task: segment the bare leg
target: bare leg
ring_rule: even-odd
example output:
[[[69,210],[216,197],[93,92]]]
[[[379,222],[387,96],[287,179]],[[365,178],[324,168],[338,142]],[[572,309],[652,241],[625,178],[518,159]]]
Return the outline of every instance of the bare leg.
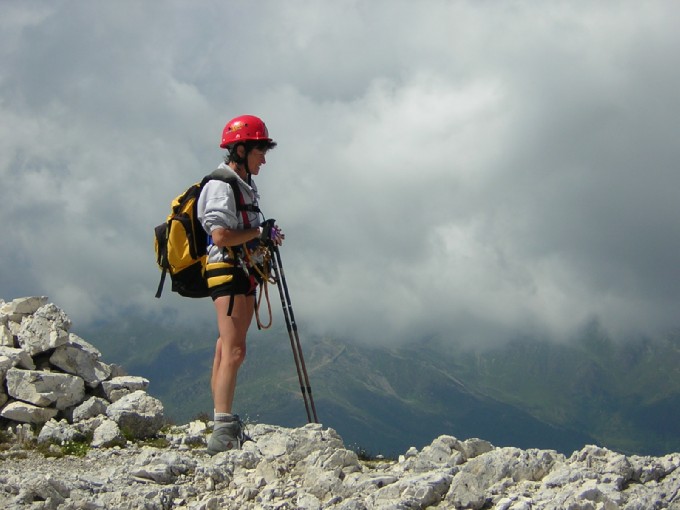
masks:
[[[221,357],[221,344],[219,336],[216,342],[214,358],[211,375],[211,379],[210,383],[211,387],[211,392],[214,399],[215,385],[215,381],[218,368],[220,363]]]
[[[235,295],[231,317],[226,314],[231,296],[224,296],[216,299],[214,303],[217,313],[218,327],[220,335],[216,349],[211,380],[215,412],[220,413],[231,413],[234,396],[238,371],[246,355],[246,335],[251,322],[254,310],[254,296]]]

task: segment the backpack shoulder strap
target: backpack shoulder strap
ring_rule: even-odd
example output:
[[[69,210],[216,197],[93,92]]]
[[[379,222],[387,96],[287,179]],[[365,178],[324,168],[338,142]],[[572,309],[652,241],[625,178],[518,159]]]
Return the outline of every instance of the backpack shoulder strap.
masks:
[[[233,172],[224,168],[218,168],[203,178],[200,186],[204,186],[208,181],[213,180],[219,180],[228,183],[237,179]]]
[[[233,174],[233,173],[222,168],[218,168],[208,175],[201,181],[200,186],[201,190],[209,180],[219,180],[228,184],[229,184],[232,189],[236,202],[236,209],[241,212],[244,228],[250,228],[250,223],[247,212],[251,212],[260,213],[260,208],[253,204],[246,204],[242,192],[238,183],[238,179]]]

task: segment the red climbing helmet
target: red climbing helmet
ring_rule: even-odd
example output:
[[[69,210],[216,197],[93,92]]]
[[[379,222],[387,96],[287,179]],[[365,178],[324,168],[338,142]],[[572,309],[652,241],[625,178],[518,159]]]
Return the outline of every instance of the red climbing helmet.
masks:
[[[260,118],[252,115],[243,115],[234,118],[227,123],[224,128],[220,148],[227,149],[235,143],[249,141],[263,141],[272,142],[265,124]]]

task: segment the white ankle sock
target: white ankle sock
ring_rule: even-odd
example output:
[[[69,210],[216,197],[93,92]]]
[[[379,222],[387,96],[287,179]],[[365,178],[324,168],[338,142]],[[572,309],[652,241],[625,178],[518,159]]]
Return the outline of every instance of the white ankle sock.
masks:
[[[214,415],[214,421],[217,422],[228,422],[232,421],[233,415],[230,413],[221,413],[215,412]]]

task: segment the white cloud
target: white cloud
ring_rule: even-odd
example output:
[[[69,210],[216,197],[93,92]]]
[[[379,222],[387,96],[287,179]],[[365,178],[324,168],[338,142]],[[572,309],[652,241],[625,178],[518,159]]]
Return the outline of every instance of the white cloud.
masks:
[[[237,2],[167,3],[165,10],[133,2],[102,4],[30,2],[11,5],[0,23],[0,216],[1,293],[5,300],[23,294],[47,294],[81,322],[134,306],[149,310],[186,308],[210,318],[210,305],[165,295],[161,303],[153,299],[158,276],[152,250],[152,229],[167,215],[170,199],[220,162],[217,145],[223,124],[231,117],[248,111],[263,116],[279,146],[269,156],[259,181],[264,210],[287,230],[284,262],[298,315],[312,331],[383,341],[429,334],[477,339],[501,338],[525,332],[566,336],[583,322],[597,316],[611,332],[652,331],[677,326],[679,234],[677,188],[680,72],[674,64],[680,8],[670,1],[651,4],[608,2],[576,6],[569,2],[504,4],[428,1],[416,8],[407,1],[263,2],[257,10]]]

